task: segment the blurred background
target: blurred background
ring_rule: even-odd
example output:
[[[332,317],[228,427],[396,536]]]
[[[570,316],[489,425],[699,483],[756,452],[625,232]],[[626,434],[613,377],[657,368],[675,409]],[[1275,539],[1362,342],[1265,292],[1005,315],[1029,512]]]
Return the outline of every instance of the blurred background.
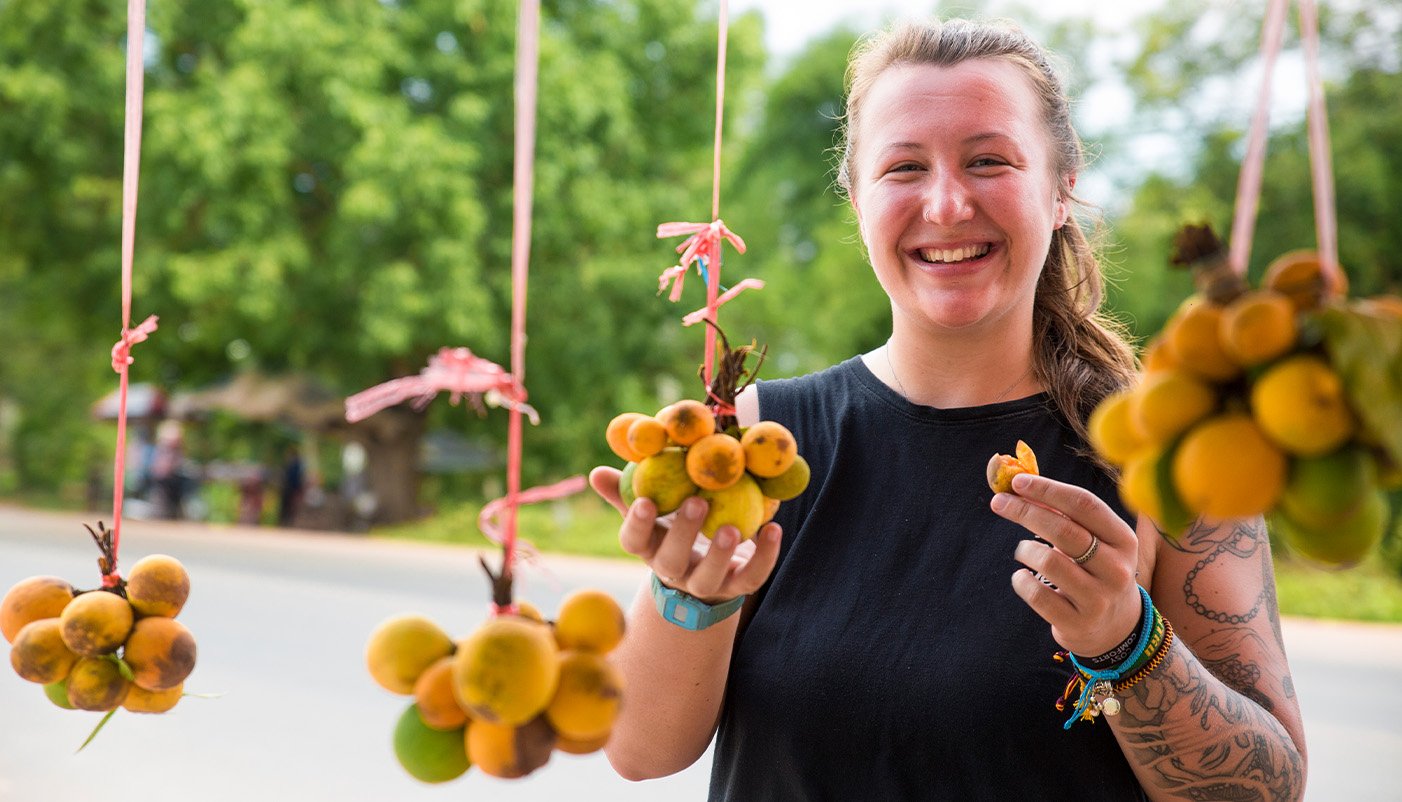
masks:
[[[482,544],[474,523],[482,501],[502,493],[505,416],[438,401],[419,414],[403,406],[348,426],[341,399],[374,383],[417,372],[441,345],[460,345],[507,364],[515,0],[397,0],[175,3],[152,0],[148,14],[145,117],[132,322],[158,313],[161,329],[134,352],[124,515]],[[721,215],[750,245],[747,255],[726,254],[726,281],[757,276],[769,285],[727,306],[722,321],[732,341],[767,344],[765,379],[807,373],[877,345],[889,329],[889,306],[861,257],[851,212],[833,188],[833,157],[845,58],[857,36],[899,13],[1011,17],[1061,54],[1092,164],[1078,185],[1102,233],[1112,308],[1142,338],[1154,333],[1191,288],[1190,277],[1166,266],[1171,232],[1189,220],[1228,230],[1243,141],[1259,81],[1260,3],[1190,0],[1136,4],[1083,0],[1059,4],[738,0],[732,4]],[[702,331],[680,327],[679,316],[703,303],[699,280],[676,306],[655,295],[657,273],[674,263],[673,245],[653,237],[658,222],[706,219],[710,199],[717,3],[692,0],[545,0],[526,383],[545,423],[526,432],[525,481],[550,482],[610,460],[601,432],[612,415],[698,395]],[[0,0],[0,499],[28,506],[110,514],[116,405],[108,352],[120,331],[119,245],[125,4],[92,0]],[[1402,3],[1337,0],[1320,9],[1343,262],[1356,295],[1397,292],[1402,281]],[[1299,42],[1292,14],[1280,67],[1252,272],[1286,250],[1314,245]],[[1346,574],[1323,573],[1281,556],[1281,603],[1288,613],[1402,621],[1402,552],[1395,530],[1371,563]],[[522,535],[546,550],[618,557],[612,511],[587,496],[525,512]]]

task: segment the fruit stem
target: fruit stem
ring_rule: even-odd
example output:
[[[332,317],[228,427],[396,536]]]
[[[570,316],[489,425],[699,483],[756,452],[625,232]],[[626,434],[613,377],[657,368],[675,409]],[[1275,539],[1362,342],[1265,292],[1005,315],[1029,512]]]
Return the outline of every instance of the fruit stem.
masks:
[[[105,527],[103,522],[99,520],[97,530],[84,522],[84,525],[102,554],[97,561],[102,577],[102,589],[113,592],[126,599],[125,586],[125,581],[116,570],[117,557],[113,540],[113,532]]]
[[[1244,278],[1231,269],[1227,259],[1228,254],[1223,242],[1217,236],[1208,223],[1199,225],[1184,224],[1174,236],[1170,261],[1171,266],[1193,270],[1196,287],[1211,303],[1221,306],[1229,303],[1246,292],[1249,288]]]
[[[718,336],[721,353],[710,385],[707,389],[708,403],[716,413],[718,431],[724,431],[738,423],[735,414],[735,399],[744,389],[757,380],[759,371],[767,352],[767,348],[753,343],[732,349],[722,329],[714,321],[706,320],[707,325],[715,329]],[[752,354],[758,354],[758,358],[753,367],[747,370],[746,364]],[[704,382],[704,364],[697,372]]]
[[[478,560],[489,578],[492,591],[493,602],[500,614],[513,608],[514,604],[512,593],[513,577],[509,567],[503,558],[503,566],[500,573],[495,573],[488,564],[484,555]]]

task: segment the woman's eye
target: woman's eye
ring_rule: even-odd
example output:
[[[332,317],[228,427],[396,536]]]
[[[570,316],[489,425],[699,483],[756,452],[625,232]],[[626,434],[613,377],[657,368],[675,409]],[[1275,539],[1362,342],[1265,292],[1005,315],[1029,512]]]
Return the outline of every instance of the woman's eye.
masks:
[[[915,171],[919,169],[919,165],[914,163],[901,163],[891,167],[888,171],[894,173]]]
[[[992,167],[1005,166],[1007,162],[997,157],[989,156],[976,158],[971,164],[972,167]]]

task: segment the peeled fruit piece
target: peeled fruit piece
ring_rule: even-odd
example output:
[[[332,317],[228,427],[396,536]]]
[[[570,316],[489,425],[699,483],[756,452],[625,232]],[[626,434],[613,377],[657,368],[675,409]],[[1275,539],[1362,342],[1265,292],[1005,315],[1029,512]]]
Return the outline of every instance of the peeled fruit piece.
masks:
[[[468,728],[466,749],[473,763],[485,773],[498,778],[513,779],[524,777],[547,763],[556,742],[556,735],[542,714],[522,726],[516,727],[477,720]]]
[[[137,620],[123,651],[123,658],[132,669],[134,684],[150,691],[163,691],[179,686],[193,670],[196,662],[196,646],[194,637],[181,623],[171,618],[154,617]]]
[[[60,617],[64,641],[70,650],[81,656],[94,657],[114,652],[124,643],[131,631],[134,623],[134,611],[127,601],[114,593],[103,591],[90,591],[77,596],[64,609]]]
[[[637,462],[647,456],[636,453],[628,443],[627,436],[631,425],[638,420],[647,417],[641,413],[631,412],[626,412],[618,415],[610,421],[606,429],[606,440],[612,451],[618,456],[626,461]]]
[[[1296,309],[1290,298],[1282,293],[1271,290],[1259,290],[1246,293],[1229,304],[1222,314],[1219,333],[1225,350],[1232,359],[1243,366],[1254,366],[1286,354],[1296,345],[1298,334],[1296,319]]]
[[[1304,457],[1293,460],[1287,484],[1280,500],[1281,510],[1294,522],[1305,528],[1326,530],[1346,518],[1351,517],[1365,500],[1377,487],[1377,470],[1375,461],[1364,448],[1347,446],[1337,451],[1320,457]]]
[[[1105,460],[1116,466],[1123,466],[1144,444],[1132,419],[1132,400],[1135,390],[1125,389],[1106,396],[1094,409],[1088,421],[1089,442]]]
[[[68,689],[67,678],[63,680],[50,683],[43,686],[46,697],[55,705],[63,709],[70,710],[77,709],[68,701]]]
[[[658,453],[666,446],[667,432],[661,423],[654,418],[646,416],[642,416],[635,420],[629,427],[627,434],[627,442],[633,452],[641,457],[647,457]]]
[[[743,474],[735,483],[721,490],[702,490],[698,495],[709,503],[707,514],[701,525],[701,533],[710,539],[721,526],[730,525],[738,528],[742,541],[753,538],[764,521],[764,497],[756,481],[748,474]]]
[[[717,433],[703,438],[692,445],[686,452],[686,470],[692,481],[701,488],[707,490],[720,490],[731,486],[745,473],[746,467],[744,448],[736,438],[724,433]]]
[[[1324,359],[1309,353],[1288,358],[1270,367],[1254,384],[1251,391],[1251,409],[1261,427],[1272,440],[1289,453],[1302,456],[1319,456],[1337,449],[1352,436],[1356,428],[1355,418],[1345,399],[1343,381]]]
[[[373,679],[382,687],[395,693],[407,695],[412,693],[417,679],[435,661],[454,652],[454,645],[451,639],[437,624],[423,616],[415,614],[404,614],[387,619],[372,632],[366,650],[367,667]]]
[[[1325,528],[1307,527],[1283,514],[1276,515],[1274,521],[1283,538],[1291,548],[1310,559],[1336,566],[1348,566],[1361,561],[1383,538],[1389,516],[1387,499],[1383,493],[1374,491],[1369,494],[1354,514]]]
[[[436,730],[448,730],[461,729],[468,721],[467,714],[457,702],[453,691],[452,674],[453,657],[445,656],[436,661],[424,671],[415,684],[414,695],[418,712],[425,725]]]
[[[781,424],[774,421],[762,421],[748,428],[742,436],[740,441],[744,454],[745,469],[757,477],[764,478],[776,477],[782,474],[794,463],[797,452],[796,442],[791,432]]]
[[[570,754],[579,755],[587,755],[598,751],[606,745],[612,733],[606,733],[601,736],[590,740],[578,741],[557,734],[556,750]]]
[[[556,733],[580,742],[605,736],[610,732],[617,715],[622,695],[622,676],[602,655],[586,652],[567,651],[560,654],[560,680],[558,688],[546,711],[546,717]]]
[[[631,489],[634,496],[652,500],[659,515],[669,513],[677,509],[684,500],[697,492],[697,487],[687,471],[687,454],[680,447],[670,447],[639,462],[631,477]]]
[[[1267,266],[1262,282],[1262,286],[1281,293],[1288,297],[1296,310],[1306,311],[1318,308],[1326,297],[1341,296],[1347,293],[1347,280],[1343,270],[1338,273],[1342,285],[1327,290],[1317,252],[1312,250],[1296,250],[1280,255]]]
[[[1230,358],[1224,349],[1219,335],[1222,308],[1200,300],[1184,308],[1168,326],[1164,332],[1169,356],[1182,369],[1212,381],[1221,381],[1233,378],[1240,373],[1240,366]]]
[[[462,642],[454,658],[453,673],[454,690],[457,700],[476,720],[518,726],[537,716],[546,706],[554,693],[558,680],[557,648],[548,628],[516,617],[498,616],[488,621]]]
[[[1219,519],[1249,517],[1265,513],[1274,506],[1285,485],[1287,462],[1285,454],[1266,438],[1250,416],[1238,413],[1228,413],[1199,424],[1183,438],[1173,457],[1172,472],[1173,482],[1184,505],[1193,513]]]
[[[7,642],[13,643],[17,634],[24,626],[33,621],[48,618],[57,618],[74,596],[73,588],[67,581],[55,576],[35,576],[22,580],[7,591],[0,603],[0,631]]]
[[[393,744],[396,757],[405,770],[416,779],[426,783],[440,783],[450,781],[464,774],[471,766],[466,747],[466,739],[463,727],[450,730],[437,730],[424,725],[417,705],[410,705],[400,716],[393,735]]]
[[[126,578],[126,592],[128,601],[139,616],[155,616],[173,618],[178,615],[188,598],[190,590],[190,578],[182,564],[176,558],[156,553],[143,558],[133,565]]]
[[[132,713],[158,714],[167,712],[175,707],[183,696],[183,682],[165,690],[148,690],[137,685],[132,684],[121,706]]]
[[[716,431],[716,418],[711,409],[701,402],[687,399],[669,405],[658,413],[657,418],[662,424],[671,440],[681,446],[688,446]]]
[[[121,674],[116,661],[106,657],[84,657],[78,660],[68,678],[68,696],[70,704],[81,710],[105,712],[117,708],[129,693],[131,685]]]
[[[1162,446],[1210,414],[1217,405],[1217,393],[1205,382],[1191,374],[1180,371],[1165,371],[1147,377],[1131,398],[1129,415],[1136,434],[1143,443]]]
[[[1021,473],[1039,474],[1039,470],[1034,452],[1024,441],[1018,440],[1016,446],[1016,457],[997,453],[991,458],[987,466],[987,479],[990,487],[995,493],[1012,492],[1012,478]]]
[[[809,465],[801,455],[795,455],[794,461],[787,470],[777,476],[757,478],[757,482],[761,490],[766,497],[780,501],[788,501],[802,494],[809,484],[811,473]]]
[[[20,677],[29,681],[44,684],[59,682],[68,676],[79,658],[65,644],[62,637],[60,621],[56,618],[45,618],[28,624],[16,635],[10,655],[11,664]]]
[[[555,628],[555,639],[562,649],[586,651],[602,654],[611,651],[623,638],[625,627],[625,618],[622,609],[612,596],[602,591],[593,589],[582,589],[572,593],[562,601]]]

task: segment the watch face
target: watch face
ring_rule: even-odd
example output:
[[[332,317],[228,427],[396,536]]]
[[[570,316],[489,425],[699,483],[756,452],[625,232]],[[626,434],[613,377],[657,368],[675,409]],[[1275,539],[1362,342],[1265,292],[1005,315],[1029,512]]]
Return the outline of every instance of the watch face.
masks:
[[[700,611],[689,605],[682,603],[681,599],[674,597],[668,597],[664,617],[676,624],[688,629],[696,629],[700,618]]]

